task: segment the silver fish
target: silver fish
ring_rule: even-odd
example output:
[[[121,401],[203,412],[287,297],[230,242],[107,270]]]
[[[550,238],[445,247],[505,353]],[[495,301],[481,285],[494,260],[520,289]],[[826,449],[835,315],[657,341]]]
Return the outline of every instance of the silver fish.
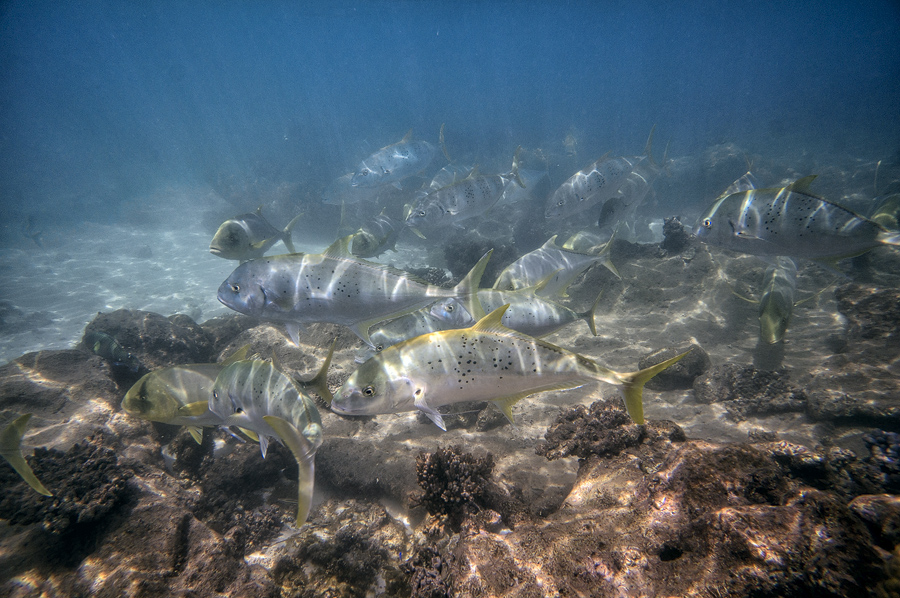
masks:
[[[474,321],[467,311],[454,299],[445,299],[419,310],[377,325],[370,329],[370,338],[373,346],[364,345],[358,352],[355,359],[357,363],[362,363],[384,349],[397,343],[427,333],[470,326]]]
[[[628,413],[636,423],[643,424],[642,390],[646,381],[682,358],[686,353],[647,369],[629,373],[618,372],[604,367],[590,359],[557,346],[506,328],[501,322],[505,306],[490,313],[470,328],[431,333],[402,342],[386,349],[359,367],[335,394],[331,407],[334,412],[346,415],[375,415],[420,410],[442,429],[446,429],[442,416],[437,410],[438,406],[469,401],[491,401],[512,421],[512,405],[526,396],[547,390],[575,388],[593,381],[602,381],[616,385],[622,393]]]
[[[26,461],[21,450],[21,441],[32,414],[28,413],[16,418],[3,428],[0,432],[0,457],[7,461],[29,486],[40,494],[48,496],[54,495],[42,484]]]
[[[321,418],[313,400],[302,391],[291,377],[270,361],[256,360],[242,360],[227,366],[216,378],[208,409],[221,418],[223,425],[233,425],[256,433],[262,453],[265,458],[270,437],[276,437],[289,448],[297,461],[299,470],[297,524],[305,522],[309,514],[314,484],[314,456],[323,439]],[[331,356],[330,354],[323,367],[310,384],[320,385],[328,393],[325,381]]]
[[[769,344],[775,344],[783,340],[795,305],[794,298],[797,283],[796,279],[797,267],[792,259],[785,257],[777,257],[775,263],[766,269],[763,280],[763,290],[759,304],[760,339]]]
[[[221,224],[210,243],[209,250],[214,255],[227,259],[244,261],[261,257],[278,241],[282,241],[290,252],[294,251],[291,236],[291,231],[302,215],[297,216],[290,221],[284,230],[279,230],[272,226],[262,215],[261,205],[254,213],[244,214],[228,220]]]
[[[268,320],[285,322],[290,336],[297,344],[300,325],[304,323],[327,322],[349,326],[365,343],[372,345],[367,331],[373,324],[411,312],[441,298],[456,298],[472,313],[482,313],[477,297],[477,288],[490,254],[485,254],[468,275],[455,288],[447,289],[425,283],[407,272],[358,258],[349,253],[350,236],[337,240],[321,254],[289,254],[258,259],[240,265],[219,287],[218,298],[224,305],[238,312]]]
[[[436,147],[427,141],[412,141],[412,130],[410,130],[401,141],[379,149],[360,163],[351,179],[351,186],[369,188],[392,184],[398,185],[401,180],[418,173],[425,169],[433,160],[436,154]]]
[[[475,171],[475,166],[468,166],[451,163],[442,168],[432,179],[429,185],[429,191],[435,191],[451,185],[467,178],[474,169]]]
[[[613,237],[596,253],[582,253],[565,249],[556,245],[556,234],[541,247],[524,255],[501,271],[492,288],[499,290],[515,290],[535,286],[549,276],[554,275],[541,289],[540,294],[549,296],[554,295],[566,296],[565,289],[574,281],[577,276],[595,264],[602,264],[618,277],[618,272],[609,258]]]
[[[586,321],[592,333],[596,336],[595,311],[599,296],[589,311],[578,313],[564,306],[536,294],[544,285],[540,283],[534,287],[512,291],[502,291],[491,289],[480,289],[478,293],[480,303],[485,312],[490,312],[504,305],[509,305],[502,320],[504,326],[531,336],[541,337],[549,335],[578,320]],[[449,306],[445,303],[438,303],[431,307],[431,313],[438,317],[448,318],[446,311]],[[474,325],[474,320],[470,316],[465,326]],[[550,275],[545,282],[549,282],[553,275]],[[459,328],[464,326],[453,326],[453,328]],[[462,310],[461,306],[457,306],[458,310]]]
[[[717,200],[707,212],[696,230],[697,236],[706,243],[743,253],[764,256],[786,256],[811,259],[833,264],[841,259],[858,255],[882,245],[900,246],[900,233],[886,229],[879,224],[836,204],[810,194],[808,188],[815,175],[797,180],[787,187],[744,191],[728,195]]]
[[[391,218],[382,212],[364,225],[351,237],[350,246],[350,252],[357,257],[364,258],[375,257],[389,250],[395,250],[395,244],[405,224],[400,221]]]
[[[216,378],[222,370],[233,362],[245,359],[249,348],[247,344],[220,363],[185,364],[155,370],[143,376],[128,390],[122,402],[122,408],[128,415],[150,421],[174,425],[185,426],[199,445],[202,439],[202,426],[218,426],[222,424],[221,418],[210,412],[207,406]]]
[[[407,225],[416,228],[433,228],[450,225],[455,225],[462,221],[481,215],[495,205],[509,184],[514,180],[521,188],[525,186],[518,174],[518,160],[519,150],[517,148],[510,173],[494,175],[478,175],[474,169],[466,179],[427,194],[411,210],[406,220]]]
[[[551,219],[564,218],[585,210],[614,196],[626,179],[627,175],[639,164],[645,160],[651,160],[653,131],[651,130],[644,156],[620,157],[611,158],[607,156],[602,157],[586,168],[574,174],[558,188],[548,200],[545,207],[545,218]]]

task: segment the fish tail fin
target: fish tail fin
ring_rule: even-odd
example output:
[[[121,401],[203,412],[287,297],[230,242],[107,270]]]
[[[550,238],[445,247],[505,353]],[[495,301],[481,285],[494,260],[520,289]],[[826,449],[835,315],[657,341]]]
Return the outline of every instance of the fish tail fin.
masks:
[[[32,414],[25,414],[14,420],[0,432],[0,454],[33,490],[45,496],[54,496],[51,492],[45,488],[35,475],[25,459],[21,451],[21,441]]]
[[[311,506],[314,487],[314,456],[322,437],[321,425],[315,424],[310,424],[305,431],[308,434],[301,434],[294,425],[279,417],[263,416],[264,421],[275,430],[282,442],[291,450],[298,464],[299,471],[298,488],[298,501],[296,517],[296,523],[299,527],[307,520]]]
[[[486,316],[478,296],[478,292],[480,283],[487,264],[492,254],[493,248],[482,256],[476,264],[461,282],[452,289],[453,295],[463,306],[476,321]]]
[[[627,412],[634,422],[642,425],[644,421],[642,395],[643,388],[647,381],[685,357],[691,351],[687,351],[677,356],[650,367],[635,372],[619,374],[622,384],[621,389]]]
[[[882,232],[877,235],[876,240],[881,243],[888,245],[896,246],[900,246],[900,230],[891,230],[889,229]]]
[[[442,152],[444,156],[448,162],[453,162],[448,152],[446,147],[444,133],[445,127],[445,123],[442,123],[439,134],[439,140]]]
[[[518,146],[515,152],[510,173],[512,177],[518,185],[522,188],[526,187],[520,175],[520,170],[519,161],[521,150],[521,146]]]
[[[292,230],[303,214],[301,213],[294,217],[287,225],[283,231],[282,238],[283,242],[291,254],[296,252],[292,242]]]
[[[599,262],[618,278],[621,279],[621,276],[611,260],[611,251],[614,239],[618,231],[618,225],[604,246],[595,254]],[[593,249],[589,252],[593,253]]]
[[[596,298],[592,306],[588,311],[581,314],[582,318],[588,323],[591,333],[592,331],[593,336],[597,336],[596,324],[595,319],[595,313],[603,293],[601,291]]]
[[[330,406],[333,399],[333,396],[327,384],[327,378],[328,370],[332,361],[337,339],[335,338],[323,363],[320,369],[312,379],[302,382],[303,385],[314,389],[325,402]]]

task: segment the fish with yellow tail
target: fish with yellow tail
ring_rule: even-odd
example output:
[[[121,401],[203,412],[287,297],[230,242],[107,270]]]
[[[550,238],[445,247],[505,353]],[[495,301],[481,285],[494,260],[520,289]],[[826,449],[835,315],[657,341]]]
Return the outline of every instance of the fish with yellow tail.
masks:
[[[258,438],[263,458],[266,454],[270,438],[276,438],[290,450],[297,461],[299,470],[297,524],[303,524],[308,517],[313,493],[315,454],[323,439],[321,418],[313,400],[301,388],[301,384],[285,373],[276,362],[254,359],[235,362],[223,369],[216,379],[208,405],[209,410],[220,418],[224,426],[235,426]],[[315,388],[327,403],[332,399],[327,384],[327,372],[334,350],[333,345],[320,370],[311,380],[302,384]]]
[[[291,339],[298,344],[300,326],[305,323],[326,322],[348,326],[367,344],[373,346],[367,330],[374,324],[410,313],[439,299],[456,298],[471,314],[483,315],[477,296],[478,286],[491,252],[486,253],[458,285],[448,289],[429,284],[402,270],[358,258],[349,251],[350,236],[335,242],[321,254],[295,253],[252,260],[241,265],[223,282],[218,291],[218,300],[229,308],[247,315],[285,323]]]
[[[12,421],[0,431],[0,454],[13,468],[31,488],[42,495],[49,496],[54,496],[38,479],[24,457],[21,450],[21,441],[32,414],[25,414]]]
[[[128,390],[122,402],[122,408],[128,415],[150,421],[174,425],[185,426],[198,444],[202,442],[202,427],[222,425],[221,419],[210,411],[205,406],[211,396],[215,379],[223,369],[232,363],[245,359],[249,350],[249,345],[245,345],[219,363],[186,364],[158,369],[143,376]]]
[[[291,235],[292,230],[303,214],[294,217],[283,230],[278,230],[265,219],[262,214],[262,205],[253,213],[244,214],[228,220],[221,224],[210,243],[209,249],[212,254],[225,259],[245,261],[263,256],[272,246],[280,240],[290,252],[294,251]]]
[[[345,415],[371,415],[420,410],[442,429],[447,429],[437,408],[443,405],[472,401],[490,401],[512,421],[511,406],[526,396],[544,391],[575,388],[594,381],[604,381],[620,388],[629,415],[638,424],[644,424],[642,393],[644,384],[654,376],[684,357],[685,353],[646,369],[627,373],[611,370],[586,357],[505,327],[500,321],[509,305],[504,305],[487,315],[470,328],[431,333],[393,345],[361,365],[335,394],[331,406],[334,412]]]
[[[900,231],[888,229],[878,223],[839,205],[811,194],[809,188],[816,175],[812,175],[800,179],[783,188],[751,189],[720,197],[707,211],[696,230],[697,236],[706,243],[739,252],[759,256],[784,256],[814,260],[833,267],[838,260],[859,255],[882,245],[900,246]]]

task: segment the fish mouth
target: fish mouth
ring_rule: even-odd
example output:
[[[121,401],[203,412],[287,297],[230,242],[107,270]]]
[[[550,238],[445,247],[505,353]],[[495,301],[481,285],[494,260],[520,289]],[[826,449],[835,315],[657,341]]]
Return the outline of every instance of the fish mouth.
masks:
[[[209,248],[210,253],[214,255],[218,256],[222,255],[223,251],[220,247],[211,245]]]

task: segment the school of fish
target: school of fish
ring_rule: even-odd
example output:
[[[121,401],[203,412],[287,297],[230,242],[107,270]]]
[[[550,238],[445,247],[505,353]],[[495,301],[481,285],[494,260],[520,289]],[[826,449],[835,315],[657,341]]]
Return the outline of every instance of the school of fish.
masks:
[[[594,222],[560,244],[556,235],[504,266],[494,281],[481,281],[493,250],[485,252],[458,284],[441,286],[392,266],[372,261],[401,243],[415,243],[465,230],[498,211],[511,210],[547,178],[547,170],[523,169],[519,147],[507,172],[483,175],[477,165],[451,162],[441,126],[439,144],[413,138],[412,132],[367,156],[323,192],[322,203],[343,208],[365,203],[380,211],[320,253],[295,253],[291,233],[302,217],[296,215],[282,230],[270,224],[259,210],[224,221],[209,244],[213,255],[241,262],[218,288],[218,300],[234,311],[281,325],[296,345],[303,325],[325,322],[348,327],[360,340],[356,368],[333,394],[326,381],[334,344],[319,372],[306,382],[291,377],[275,360],[249,355],[245,346],[219,363],[178,365],[145,373],[126,394],[121,405],[127,414],[150,421],[186,427],[198,443],[205,427],[221,427],[259,444],[264,458],[272,440],[286,445],[299,467],[297,526],[307,520],[313,495],[315,453],[329,436],[310,389],[339,416],[383,415],[418,411],[446,430],[440,407],[467,401],[490,402],[513,423],[512,406],[528,395],[601,382],[616,386],[634,423],[644,424],[643,389],[646,382],[684,357],[685,353],[645,369],[622,373],[542,338],[583,320],[596,336],[595,312],[600,296],[583,312],[564,305],[568,288],[588,269],[599,265],[620,276],[609,255],[617,229],[630,221],[669,165],[666,155],[660,165],[652,157],[652,129],[643,155],[601,157],[540,197],[547,221]],[[694,233],[707,245],[768,260],[757,300],[760,343],[775,344],[784,341],[797,297],[798,260],[810,260],[835,269],[839,260],[882,246],[899,246],[897,195],[882,197],[868,218],[811,193],[812,174],[783,187],[760,188],[750,170],[725,189],[700,218]],[[0,453],[37,493],[48,494],[22,456],[20,445],[29,414],[8,423],[0,434]],[[143,366],[114,338],[97,331],[85,335],[84,345],[114,364],[137,372]],[[409,195],[402,214],[380,200],[401,190]],[[447,162],[429,179],[422,174],[434,170],[439,146]],[[289,253],[265,255],[280,241]],[[577,155],[577,143],[566,144],[568,156]]]

